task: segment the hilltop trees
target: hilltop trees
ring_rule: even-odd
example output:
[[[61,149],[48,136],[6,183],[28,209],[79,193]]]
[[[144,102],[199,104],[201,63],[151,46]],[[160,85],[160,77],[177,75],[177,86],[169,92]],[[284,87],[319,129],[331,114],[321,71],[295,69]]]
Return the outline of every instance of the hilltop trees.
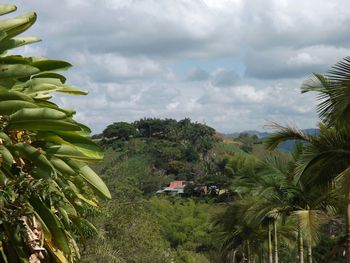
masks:
[[[79,257],[79,249],[75,241],[97,230],[84,217],[85,212],[97,206],[96,194],[106,198],[111,197],[107,188],[100,178],[87,166],[87,162],[101,160],[102,154],[99,147],[88,138],[90,131],[86,126],[77,122],[73,119],[75,111],[63,109],[50,101],[52,91],[76,95],[85,95],[85,91],[67,85],[65,77],[56,72],[70,67],[70,63],[39,57],[24,57],[17,55],[6,55],[8,50],[24,45],[39,41],[39,39],[27,37],[21,38],[14,38],[33,25],[36,19],[36,13],[29,13],[13,18],[0,21],[0,167],[0,262],[75,262]],[[0,5],[0,14],[2,15],[15,11],[17,7],[10,5]]]

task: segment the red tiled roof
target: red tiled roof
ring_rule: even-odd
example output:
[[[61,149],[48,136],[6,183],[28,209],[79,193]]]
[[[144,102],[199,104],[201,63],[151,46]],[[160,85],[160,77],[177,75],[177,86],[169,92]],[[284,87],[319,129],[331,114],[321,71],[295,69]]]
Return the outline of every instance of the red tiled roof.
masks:
[[[174,181],[170,183],[169,188],[170,188],[174,189],[179,187],[183,187],[184,181]]]

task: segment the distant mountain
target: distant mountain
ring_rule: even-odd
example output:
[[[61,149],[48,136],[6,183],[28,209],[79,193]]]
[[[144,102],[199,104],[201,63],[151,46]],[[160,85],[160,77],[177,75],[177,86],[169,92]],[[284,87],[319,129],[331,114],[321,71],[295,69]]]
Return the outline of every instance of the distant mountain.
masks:
[[[270,133],[266,132],[262,132],[254,130],[246,130],[248,131],[237,132],[226,134],[224,134],[225,136],[230,137],[235,137],[233,138],[240,136],[238,135],[245,133],[243,134],[247,134],[251,136],[255,135],[259,138],[263,138],[267,137]]]
[[[247,130],[249,131],[236,132],[234,133],[224,134],[225,136],[230,137],[237,138],[240,134],[244,133],[249,135],[251,136],[256,135],[259,139],[263,139],[267,137],[273,133],[267,132],[263,132],[252,130]],[[283,143],[279,146],[279,149],[283,151],[291,151],[293,148],[295,144],[295,140],[291,140]],[[306,133],[311,135],[315,135],[319,134],[319,129],[313,128],[309,128],[307,129],[303,129],[302,131]]]

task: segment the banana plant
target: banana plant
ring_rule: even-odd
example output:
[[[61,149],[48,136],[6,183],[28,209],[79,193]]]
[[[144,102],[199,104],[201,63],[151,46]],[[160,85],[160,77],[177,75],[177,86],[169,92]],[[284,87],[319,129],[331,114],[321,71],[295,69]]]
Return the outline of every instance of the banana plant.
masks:
[[[75,111],[61,108],[50,100],[55,92],[77,95],[86,95],[86,91],[67,85],[65,77],[58,72],[72,67],[70,63],[37,56],[25,57],[18,55],[7,55],[8,50],[40,41],[34,37],[17,37],[36,22],[36,14],[32,12],[9,19],[0,20],[0,262],[76,262],[79,258],[79,251],[76,240],[96,231],[93,225],[83,217],[85,212],[98,206],[98,197],[111,198],[110,192],[99,176],[88,166],[88,162],[96,162],[103,158],[101,149],[89,138],[90,129],[74,120]],[[4,15],[16,10],[16,6],[1,4],[0,15]]]

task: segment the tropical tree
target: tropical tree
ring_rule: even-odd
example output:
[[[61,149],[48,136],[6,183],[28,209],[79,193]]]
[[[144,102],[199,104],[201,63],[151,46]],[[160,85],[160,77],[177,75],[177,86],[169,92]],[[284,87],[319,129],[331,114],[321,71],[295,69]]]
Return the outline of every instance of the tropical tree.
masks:
[[[294,172],[297,183],[304,181],[304,188],[317,191],[314,195],[315,200],[319,199],[319,193],[334,193],[339,194],[340,192],[347,196],[349,192],[349,178],[348,174],[350,146],[350,129],[347,127],[328,128],[321,126],[320,135],[310,135],[294,128],[289,127],[275,126],[279,129],[268,140],[268,144],[270,148],[275,148],[280,142],[288,140],[296,140],[303,141],[305,145],[302,153],[296,164]],[[325,197],[326,195],[321,195]],[[348,204],[348,209],[350,208]]]
[[[95,231],[94,226],[83,217],[85,213],[98,205],[95,193],[105,198],[110,198],[110,193],[100,178],[87,166],[87,162],[98,161],[103,157],[98,146],[89,139],[90,130],[73,119],[75,111],[61,108],[49,100],[53,91],[76,95],[85,95],[85,91],[66,85],[66,78],[56,71],[70,68],[70,64],[64,61],[52,60],[42,57],[24,57],[17,55],[6,55],[7,51],[14,48],[39,41],[39,39],[28,37],[15,38],[35,23],[36,13],[30,13],[0,21],[0,187],[0,262],[75,262],[79,257],[79,251],[76,240]],[[16,7],[12,5],[0,5],[0,14],[2,15],[15,11]]]

